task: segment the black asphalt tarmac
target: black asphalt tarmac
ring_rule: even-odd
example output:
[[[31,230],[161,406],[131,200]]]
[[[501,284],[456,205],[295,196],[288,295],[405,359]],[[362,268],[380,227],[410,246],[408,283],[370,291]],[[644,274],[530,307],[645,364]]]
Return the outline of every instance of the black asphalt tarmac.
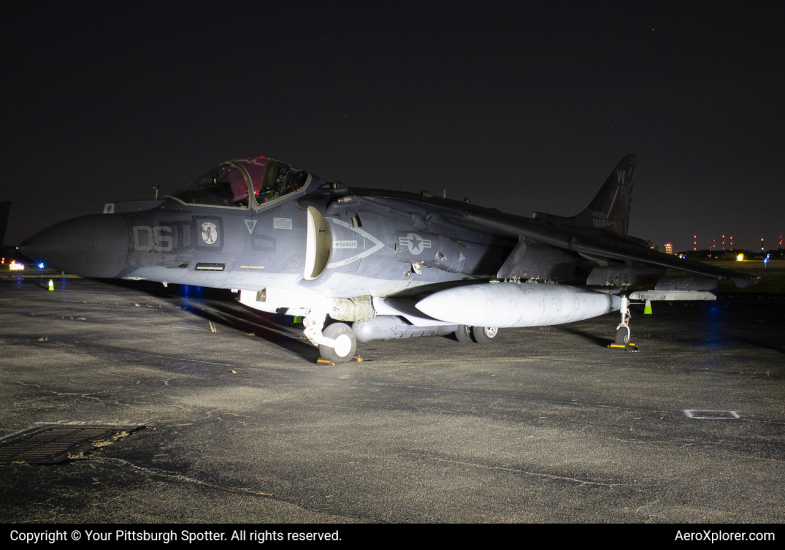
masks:
[[[619,319],[616,314],[565,326],[503,330],[502,341],[492,346],[464,345],[447,336],[359,345],[363,361],[333,366],[316,365],[317,352],[285,318],[259,315],[234,302],[232,293],[139,282],[54,279],[54,291],[47,290],[47,279],[0,279],[0,438],[45,425],[116,425],[145,427],[104,447],[60,465],[0,464],[0,521],[78,523],[218,522],[247,523],[462,522],[781,523],[785,518],[785,295],[727,294],[710,303],[655,303],[653,316],[633,311],[632,331],[639,353],[607,349]]]

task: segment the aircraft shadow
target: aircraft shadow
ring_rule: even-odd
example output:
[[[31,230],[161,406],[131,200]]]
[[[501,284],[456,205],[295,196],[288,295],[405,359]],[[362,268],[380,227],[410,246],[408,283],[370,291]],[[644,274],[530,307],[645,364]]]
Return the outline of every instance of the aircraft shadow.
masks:
[[[570,334],[580,337],[585,340],[589,342],[593,343],[599,347],[607,348],[609,344],[613,344],[614,340],[607,338],[603,338],[584,333],[578,329],[565,325],[557,327],[561,330]]]
[[[237,303],[229,291],[200,287],[198,291],[185,294],[182,285],[172,285],[165,287],[159,283],[135,281],[96,279],[102,283],[143,292],[184,308],[199,317],[218,325],[242,331],[247,334],[252,333],[258,337],[287,350],[314,364],[320,356],[318,349],[302,338],[302,330],[291,326],[285,321],[288,317],[250,310]]]
[[[258,337],[294,353],[314,364],[320,356],[318,349],[305,340],[300,339],[302,332],[279,323],[263,318],[249,319],[232,308],[225,307],[221,304],[210,301],[209,308],[192,311],[195,315],[219,325],[240,330],[248,334],[252,333]]]

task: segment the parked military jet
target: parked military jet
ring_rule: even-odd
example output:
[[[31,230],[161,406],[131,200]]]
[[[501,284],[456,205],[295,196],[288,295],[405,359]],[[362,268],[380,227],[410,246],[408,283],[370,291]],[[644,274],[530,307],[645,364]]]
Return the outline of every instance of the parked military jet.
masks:
[[[651,250],[645,241],[627,235],[636,157],[630,154],[621,160],[587,208],[572,218],[537,213],[529,219],[429,194],[350,188],[264,156],[227,161],[161,200],[107,203],[103,213],[72,219],[43,230],[19,246],[27,256],[40,256],[49,265],[84,276],[132,279],[233,289],[241,303],[257,310],[304,317],[305,334],[331,362],[349,361],[355,354],[357,342],[454,333],[460,342],[487,344],[497,341],[500,328],[550,325],[573,322],[620,310],[621,317],[615,340],[622,345],[630,341],[629,302],[645,300],[713,299],[718,279],[732,279],[739,288],[755,284],[754,278]],[[664,277],[667,267],[688,273],[679,277]],[[630,286],[654,285],[654,290],[629,292]]]

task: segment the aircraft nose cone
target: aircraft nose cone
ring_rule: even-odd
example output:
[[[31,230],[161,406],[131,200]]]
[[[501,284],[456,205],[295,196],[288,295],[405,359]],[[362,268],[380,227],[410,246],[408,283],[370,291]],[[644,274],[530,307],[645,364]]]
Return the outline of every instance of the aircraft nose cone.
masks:
[[[28,239],[18,247],[19,251],[31,259],[43,261],[48,266],[67,272],[89,277],[97,277],[110,278],[116,276],[122,269],[127,259],[129,247],[129,233],[124,218],[114,214],[98,214],[67,220],[46,228]]]

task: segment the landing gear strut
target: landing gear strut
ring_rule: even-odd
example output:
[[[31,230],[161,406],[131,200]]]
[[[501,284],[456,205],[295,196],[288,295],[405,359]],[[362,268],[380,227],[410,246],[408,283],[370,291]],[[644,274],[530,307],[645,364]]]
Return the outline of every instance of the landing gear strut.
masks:
[[[620,298],[620,305],[621,321],[616,330],[615,340],[615,344],[622,345],[626,345],[630,343],[631,334],[629,324],[631,316],[629,309],[629,301],[627,296],[623,294]]]

